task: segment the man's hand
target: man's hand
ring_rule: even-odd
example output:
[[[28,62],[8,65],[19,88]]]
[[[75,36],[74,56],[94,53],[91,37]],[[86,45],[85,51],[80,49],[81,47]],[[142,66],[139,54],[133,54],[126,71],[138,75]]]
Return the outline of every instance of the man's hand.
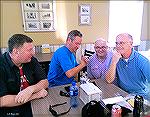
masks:
[[[30,100],[28,99],[32,96],[33,92],[33,88],[34,87],[30,86],[25,89],[19,92],[15,99],[15,102],[18,103],[26,103],[26,102]]]
[[[83,56],[81,58],[81,64],[85,66],[86,66],[89,60],[89,57]]]
[[[117,64],[117,63],[121,57],[122,57],[120,53],[119,53],[115,50],[114,49],[112,60],[113,63]]]
[[[44,89],[41,90],[33,95],[37,95],[37,98],[43,98],[48,95],[48,92]]]

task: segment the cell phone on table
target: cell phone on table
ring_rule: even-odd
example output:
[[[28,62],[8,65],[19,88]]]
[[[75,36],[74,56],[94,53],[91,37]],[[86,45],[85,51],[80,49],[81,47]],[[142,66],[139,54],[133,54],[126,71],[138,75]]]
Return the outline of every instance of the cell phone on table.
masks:
[[[70,92],[70,86],[66,86],[64,87],[67,92]]]

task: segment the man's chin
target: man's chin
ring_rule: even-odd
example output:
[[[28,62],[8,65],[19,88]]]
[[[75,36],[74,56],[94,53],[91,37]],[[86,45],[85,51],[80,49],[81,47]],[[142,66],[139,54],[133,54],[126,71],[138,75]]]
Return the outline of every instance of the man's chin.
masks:
[[[24,62],[25,63],[31,62],[31,59],[29,59]]]
[[[120,49],[121,50],[117,50],[118,53],[122,54],[124,51]]]

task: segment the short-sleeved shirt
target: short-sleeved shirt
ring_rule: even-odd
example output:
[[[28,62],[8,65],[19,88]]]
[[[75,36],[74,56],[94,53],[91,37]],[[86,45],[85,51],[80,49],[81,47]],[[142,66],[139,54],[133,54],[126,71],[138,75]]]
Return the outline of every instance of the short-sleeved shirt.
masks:
[[[96,53],[92,55],[89,59],[89,61],[87,67],[87,74],[89,78],[93,78],[97,79],[100,78],[104,80],[105,80],[106,71],[107,71],[111,63],[113,53],[109,51],[108,51],[105,59],[103,60],[99,60],[96,54]]]
[[[49,66],[48,79],[49,83],[49,87],[62,85],[66,84],[70,84],[73,80],[74,82],[74,77],[68,78],[65,73],[66,72],[71,69],[77,66],[78,65],[76,61],[76,59],[74,53],[72,53],[66,46],[62,46],[64,47],[61,47],[55,51],[52,58]]]
[[[117,66],[117,70],[118,84],[121,88],[129,93],[133,93],[141,95],[145,97],[150,96],[150,94],[148,95],[149,90],[150,88],[146,87],[148,86],[148,82],[150,82],[150,62],[147,58],[140,54],[136,51],[133,48],[131,55],[128,60],[127,62],[122,58],[118,61]]]
[[[7,52],[3,54],[3,55],[0,59],[1,59],[0,62],[0,97],[7,95],[17,95],[20,91],[21,80],[20,78],[19,69],[12,61],[10,57],[8,52]],[[23,70],[24,74],[29,82],[29,85],[33,85],[37,83],[41,80],[46,79],[46,75],[42,68],[38,62],[36,58],[32,57],[30,62],[26,63],[23,64]],[[7,117],[14,117],[13,115],[17,116],[18,117],[32,117],[32,113],[31,106],[30,102],[28,102],[20,106],[10,107],[1,107],[0,110],[1,116]]]

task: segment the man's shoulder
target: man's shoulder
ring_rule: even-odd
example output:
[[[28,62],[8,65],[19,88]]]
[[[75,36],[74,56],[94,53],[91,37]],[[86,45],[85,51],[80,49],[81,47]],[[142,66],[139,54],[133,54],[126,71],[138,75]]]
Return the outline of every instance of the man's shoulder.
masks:
[[[148,58],[147,58],[137,51],[134,51],[134,57],[140,61],[148,61]]]
[[[59,47],[56,51],[57,52],[66,51],[67,49],[67,47],[65,46],[61,46],[63,47]]]
[[[6,53],[4,53],[0,58],[0,65],[6,65],[7,63],[6,57]]]
[[[54,52],[55,57],[56,55],[60,56],[65,54],[69,52],[66,46],[63,46],[59,48]]]
[[[1,55],[0,60],[0,67],[3,63],[4,65],[4,59]]]

